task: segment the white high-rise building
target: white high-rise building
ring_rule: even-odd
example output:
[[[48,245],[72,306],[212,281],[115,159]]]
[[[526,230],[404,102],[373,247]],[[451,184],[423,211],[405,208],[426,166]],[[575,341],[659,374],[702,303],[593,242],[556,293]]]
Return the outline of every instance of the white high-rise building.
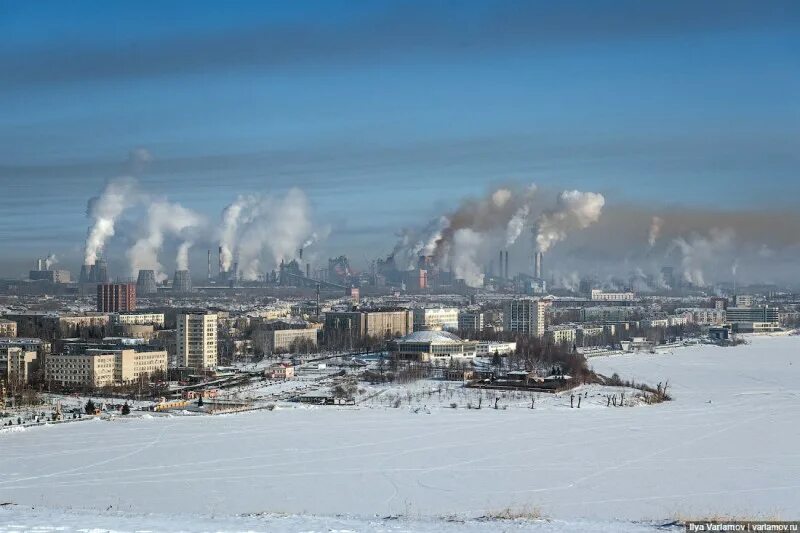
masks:
[[[197,370],[214,369],[217,365],[217,315],[210,313],[202,314],[179,314],[177,318],[176,345],[178,364],[182,366],[193,368]]]
[[[504,309],[504,330],[523,333],[533,336],[540,337],[544,336],[545,330],[545,310],[549,304],[547,301],[529,298],[523,299],[516,299],[506,302]]]

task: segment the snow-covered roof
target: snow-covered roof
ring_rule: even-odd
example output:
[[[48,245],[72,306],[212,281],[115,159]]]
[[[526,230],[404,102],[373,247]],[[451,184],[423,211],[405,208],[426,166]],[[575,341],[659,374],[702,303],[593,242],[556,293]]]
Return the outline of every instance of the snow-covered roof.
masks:
[[[399,339],[398,342],[420,342],[424,343],[431,342],[447,343],[462,342],[460,338],[451,332],[434,330],[423,330],[413,332]]]

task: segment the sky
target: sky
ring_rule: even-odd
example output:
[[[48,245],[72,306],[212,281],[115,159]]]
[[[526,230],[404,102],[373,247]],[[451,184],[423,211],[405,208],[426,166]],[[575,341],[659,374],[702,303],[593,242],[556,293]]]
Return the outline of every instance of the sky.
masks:
[[[346,253],[356,265],[390,252],[402,228],[424,226],[430,219],[499,185],[536,183],[545,190],[581,189],[605,195],[605,214],[623,225],[678,212],[697,225],[685,225],[671,239],[707,234],[717,212],[741,236],[749,222],[779,212],[796,229],[800,191],[800,4],[792,1],[721,1],[409,2],[295,1],[32,2],[3,0],[0,7],[0,179],[5,200],[0,211],[0,276],[21,277],[37,257],[55,252],[64,266],[77,271],[87,230],[86,203],[117,175],[134,174],[145,192],[202,213],[213,227],[225,206],[242,194],[282,195],[295,186],[307,194],[314,224],[328,236],[316,246],[319,258]],[[143,223],[132,214],[120,222],[104,253],[121,274],[126,268],[125,252]],[[767,229],[751,237],[753,250],[787,248],[786,267],[800,243],[785,235],[775,242]],[[215,238],[208,228],[202,251],[198,244],[190,260],[199,269]],[[136,154],[148,153],[146,164],[137,164]],[[613,215],[636,211],[640,218]]]

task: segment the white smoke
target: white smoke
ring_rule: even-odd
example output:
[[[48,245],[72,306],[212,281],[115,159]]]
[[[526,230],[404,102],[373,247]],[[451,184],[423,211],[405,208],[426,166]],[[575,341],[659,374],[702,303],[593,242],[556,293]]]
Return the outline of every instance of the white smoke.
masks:
[[[193,244],[193,241],[184,241],[179,245],[176,257],[176,270],[189,270],[189,251]]]
[[[712,228],[707,237],[696,233],[688,237],[680,237],[673,240],[674,244],[681,252],[681,262],[684,279],[691,284],[701,287],[707,286],[705,271],[721,261],[723,256],[729,251],[734,239],[734,232],[730,230],[723,230]]]
[[[478,261],[478,251],[483,240],[480,234],[469,228],[461,228],[454,233],[450,252],[453,272],[457,279],[463,279],[466,284],[471,287],[483,287],[484,275]]]
[[[648,242],[650,247],[653,247],[660,236],[662,228],[663,228],[664,220],[657,216],[653,216],[652,219],[648,235]]]
[[[523,189],[500,188],[490,192],[485,198],[464,201],[455,211],[435,217],[420,232],[404,231],[394,249],[393,256],[399,269],[410,269],[416,266],[419,256],[433,256],[437,263],[444,267],[449,266],[452,271],[471,272],[475,269],[474,264],[459,264],[472,256],[472,263],[476,263],[482,249],[466,250],[470,243],[477,246],[482,243],[501,242],[504,237],[507,246],[513,245],[523,230],[533,208],[532,203],[536,189],[535,184]],[[461,229],[469,229],[472,233],[463,233],[457,247],[455,241],[455,236]],[[477,276],[472,276],[473,283],[477,280]]]
[[[45,260],[45,267],[48,271],[49,270],[57,263],[58,263],[58,259],[55,254],[50,253]]]
[[[92,221],[87,233],[84,254],[84,264],[93,265],[102,251],[107,240],[115,234],[115,223],[124,210],[133,205],[138,199],[136,192],[136,181],[129,177],[123,177],[108,182],[100,196],[91,198],[88,203],[87,210],[87,215]]]
[[[586,228],[598,220],[601,214],[605,201],[603,194],[573,190],[571,191],[564,191],[559,195],[557,209],[541,214],[537,221],[537,231],[536,242],[538,251],[545,252],[554,244],[565,239],[570,231]]]
[[[238,236],[240,219],[243,211],[250,209],[257,203],[257,198],[252,196],[239,196],[236,201],[226,207],[223,212],[222,217],[222,225],[220,239],[220,260],[223,271],[227,272],[231,269],[233,261],[236,242]]]
[[[263,262],[265,252],[273,263],[270,267],[277,266],[281,261],[293,259],[299,247],[313,237],[310,216],[310,207],[306,196],[300,189],[292,188],[281,198],[259,195],[240,196],[237,201],[227,207],[223,215],[223,225],[221,239],[223,268],[229,271],[234,255],[238,254],[240,274],[244,279],[255,280],[263,273],[266,267]]]
[[[176,203],[172,203],[165,200],[157,200],[148,207],[144,233],[127,252],[130,263],[131,275],[135,277],[140,269],[154,270],[158,281],[168,279],[159,261],[158,256],[164,244],[166,236],[181,236],[187,229],[199,226],[203,220],[200,215]],[[186,256],[185,263],[188,269],[188,246],[185,250]]]

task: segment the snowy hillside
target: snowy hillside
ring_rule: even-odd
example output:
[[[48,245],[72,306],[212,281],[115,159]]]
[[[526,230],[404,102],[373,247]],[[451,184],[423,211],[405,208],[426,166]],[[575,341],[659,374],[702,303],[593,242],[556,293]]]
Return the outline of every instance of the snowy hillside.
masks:
[[[592,359],[596,371],[653,383],[669,380],[674,401],[654,406],[607,408],[595,400],[589,409],[569,409],[568,399],[549,400],[550,408],[524,408],[524,401],[512,409],[394,408],[377,402],[353,408],[322,407],[288,408],[227,416],[155,418],[99,421],[0,433],[0,501],[21,504],[3,508],[0,524],[51,520],[41,508],[90,508],[102,513],[71,521],[72,527],[109,527],[118,521],[122,531],[141,513],[198,513],[217,517],[256,513],[287,513],[291,515],[368,517],[396,515],[424,520],[410,530],[448,531],[449,524],[432,518],[453,515],[467,519],[503,513],[507,509],[534,510],[536,515],[569,522],[659,521],[713,515],[796,518],[800,503],[800,456],[795,448],[800,435],[800,337],[760,337],[739,348],[700,346],[658,355],[645,354]],[[325,520],[303,516],[298,524],[277,520],[267,530],[328,530]],[[374,530],[369,521],[344,522],[332,529]],[[235,521],[233,525],[220,524],[215,530],[261,529]],[[485,530],[485,522],[467,522],[453,530]],[[524,527],[547,528],[562,522],[536,523]],[[144,521],[144,528],[158,530],[160,525]],[[391,532],[391,522],[379,526]],[[103,515],[106,509],[122,515]]]

